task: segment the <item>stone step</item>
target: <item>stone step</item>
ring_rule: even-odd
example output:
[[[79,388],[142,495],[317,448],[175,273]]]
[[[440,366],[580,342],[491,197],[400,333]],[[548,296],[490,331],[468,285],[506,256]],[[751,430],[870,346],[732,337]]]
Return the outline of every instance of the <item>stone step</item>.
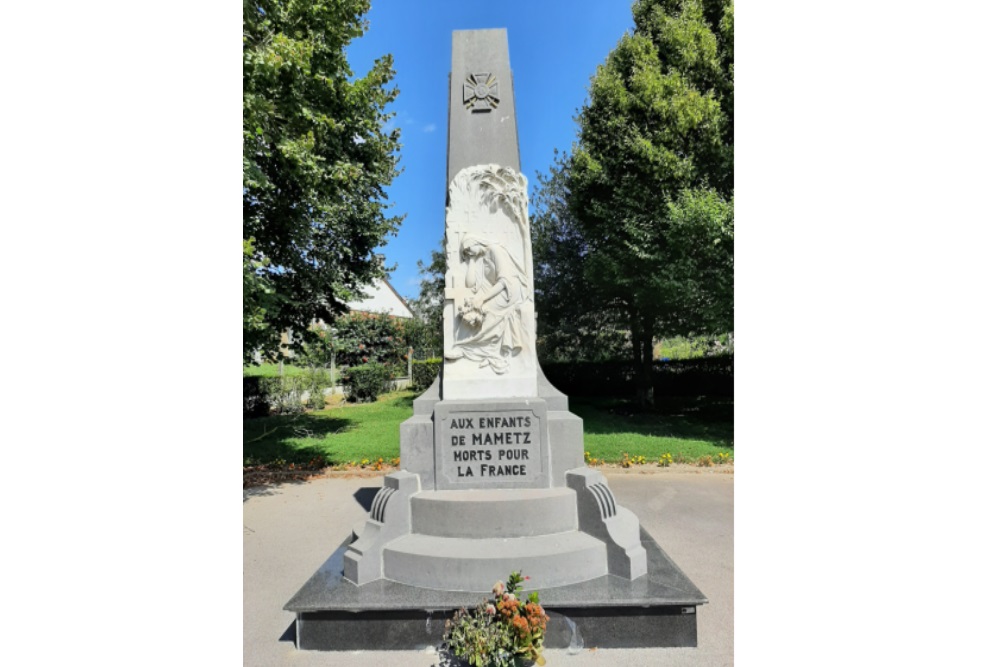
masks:
[[[383,576],[387,579],[416,587],[455,591],[488,592],[496,581],[506,581],[511,572],[518,571],[530,578],[525,589],[551,588],[590,580],[608,574],[606,545],[598,539],[577,531],[530,537],[474,539],[439,537],[417,534],[406,535],[386,545],[383,552]]]
[[[476,539],[536,536],[577,530],[576,492],[568,488],[546,489],[509,489],[429,491],[418,493],[411,498],[412,532],[431,536]]]

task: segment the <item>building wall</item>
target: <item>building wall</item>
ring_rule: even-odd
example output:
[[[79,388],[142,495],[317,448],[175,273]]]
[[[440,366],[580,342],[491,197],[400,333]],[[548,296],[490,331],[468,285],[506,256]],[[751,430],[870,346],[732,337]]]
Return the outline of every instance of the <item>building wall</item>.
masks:
[[[348,303],[350,310],[355,312],[386,313],[396,317],[405,318],[412,318],[413,314],[405,302],[385,280],[378,280],[375,285],[364,288],[365,298]]]

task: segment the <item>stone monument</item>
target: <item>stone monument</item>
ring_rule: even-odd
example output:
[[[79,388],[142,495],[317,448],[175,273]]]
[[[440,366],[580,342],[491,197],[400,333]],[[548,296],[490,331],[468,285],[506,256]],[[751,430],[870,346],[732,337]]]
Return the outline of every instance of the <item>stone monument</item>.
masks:
[[[372,503],[369,517],[285,607],[296,612],[296,636],[300,649],[411,648],[437,642],[425,636],[432,624],[439,638],[446,614],[461,606],[472,606],[497,582],[516,570],[527,574],[553,619],[572,617],[588,643],[604,646],[696,646],[695,607],[708,601],[641,528],[635,514],[617,504],[603,474],[584,465],[582,420],[568,411],[566,396],[552,387],[540,371],[535,352],[535,319],[527,183],[519,168],[516,119],[505,29],[453,32],[448,155],[448,191],[445,224],[447,263],[444,318],[444,360],[441,375],[414,403],[414,415],[400,426],[401,471],[386,476]],[[551,623],[546,645],[569,645],[571,624]]]

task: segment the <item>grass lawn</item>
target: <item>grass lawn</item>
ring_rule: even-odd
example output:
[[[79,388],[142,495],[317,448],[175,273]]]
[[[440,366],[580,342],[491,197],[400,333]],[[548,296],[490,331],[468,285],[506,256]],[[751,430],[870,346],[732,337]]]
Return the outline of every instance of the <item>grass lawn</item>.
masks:
[[[412,401],[418,394],[412,391],[399,391],[381,396],[377,402],[362,404],[345,404],[320,411],[290,416],[277,416],[243,420],[244,465],[282,461],[289,463],[305,463],[317,456],[323,456],[330,465],[357,463],[366,458],[375,462],[380,456],[387,462],[399,455],[399,424],[412,415]]]
[[[670,453],[675,461],[694,461],[704,456],[733,455],[733,399],[685,398],[658,398],[657,409],[648,413],[635,413],[627,401],[615,399],[570,399],[570,410],[584,419],[584,447],[591,461],[620,462],[625,451],[632,458],[643,456],[647,463],[656,463],[662,454]],[[364,459],[374,462],[380,457],[387,463],[399,456],[399,424],[412,415],[412,401],[419,393],[405,390],[381,396],[377,402],[364,404],[346,404],[300,415],[271,417],[243,420],[244,466],[268,463],[304,464],[321,456],[329,465],[358,464]]]
[[[707,397],[693,398],[660,397],[654,410],[650,412],[636,412],[629,402],[621,399],[570,398],[570,410],[584,420],[584,448],[590,459],[610,463],[620,461],[626,452],[630,457],[644,456],[648,463],[656,463],[661,455],[669,452],[675,461],[693,461],[705,456],[727,455],[732,459],[734,452],[733,417],[733,400]]]
[[[243,377],[257,376],[262,377],[279,377],[279,364],[262,364],[258,366],[243,366]],[[285,363],[284,366],[284,376],[289,377],[304,375],[310,370]],[[328,371],[329,369],[321,369]]]

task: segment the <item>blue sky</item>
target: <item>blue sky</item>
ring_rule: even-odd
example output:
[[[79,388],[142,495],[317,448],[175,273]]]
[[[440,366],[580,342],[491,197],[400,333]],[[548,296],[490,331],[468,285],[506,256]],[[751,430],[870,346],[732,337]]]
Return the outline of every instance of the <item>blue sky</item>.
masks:
[[[536,172],[547,173],[555,150],[569,151],[576,136],[575,114],[585,101],[591,76],[624,34],[632,28],[631,0],[512,0],[501,4],[479,0],[372,0],[369,31],[349,45],[348,56],[355,75],[367,73],[376,57],[392,53],[399,95],[390,108],[397,113],[393,123],[402,129],[400,158],[404,172],[396,178],[388,192],[388,200],[395,203],[394,214],[407,214],[396,237],[390,237],[382,251],[389,265],[398,265],[389,280],[404,297],[415,298],[419,293],[418,259],[427,262],[443,236],[448,112],[448,79],[452,30],[506,28],[514,83],[522,172],[529,178],[529,193],[537,183]]]

